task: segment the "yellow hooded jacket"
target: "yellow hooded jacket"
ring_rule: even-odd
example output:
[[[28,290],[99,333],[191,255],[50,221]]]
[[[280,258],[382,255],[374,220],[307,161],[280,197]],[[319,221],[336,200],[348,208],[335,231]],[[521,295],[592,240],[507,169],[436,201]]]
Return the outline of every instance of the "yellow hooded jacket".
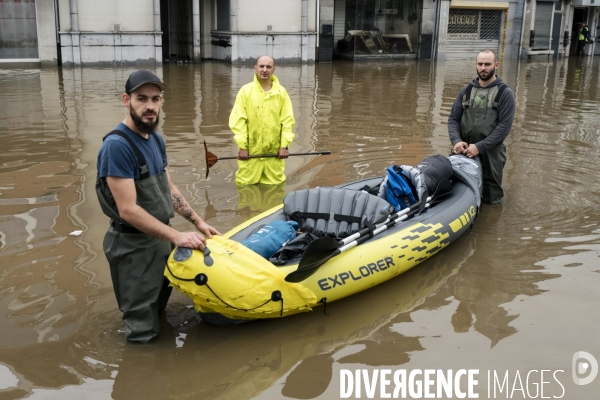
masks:
[[[234,134],[234,140],[239,148],[248,150],[249,155],[270,154],[277,154],[280,148],[288,148],[295,136],[292,131],[295,124],[292,105],[289,95],[276,76],[272,76],[272,87],[270,91],[264,92],[255,73],[253,82],[244,85],[239,91],[229,119],[229,126]],[[283,170],[285,165],[283,161],[276,158],[266,159],[238,161],[239,168],[236,180],[239,184],[267,183],[276,184],[285,181]],[[280,170],[280,177],[260,182],[260,174],[252,173],[253,178],[247,174],[251,168],[256,173],[257,162],[273,165],[260,173],[266,173],[270,170]]]

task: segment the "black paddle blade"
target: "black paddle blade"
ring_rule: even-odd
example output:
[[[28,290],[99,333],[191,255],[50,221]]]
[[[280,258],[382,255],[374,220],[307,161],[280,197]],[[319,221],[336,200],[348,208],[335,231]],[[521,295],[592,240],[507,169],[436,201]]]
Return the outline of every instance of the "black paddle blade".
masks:
[[[330,237],[322,237],[315,240],[308,245],[299,263],[297,270],[290,273],[286,276],[285,281],[294,283],[302,281],[310,276],[322,265],[339,253],[339,243],[337,240]]]

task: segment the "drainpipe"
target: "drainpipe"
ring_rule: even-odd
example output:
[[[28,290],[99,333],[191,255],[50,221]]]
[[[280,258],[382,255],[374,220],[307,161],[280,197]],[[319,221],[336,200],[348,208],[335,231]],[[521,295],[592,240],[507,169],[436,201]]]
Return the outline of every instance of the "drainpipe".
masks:
[[[60,17],[58,0],[54,0],[55,12],[56,35],[57,51],[57,65],[60,66],[62,65],[62,53],[60,35]]]
[[[522,56],[523,44],[523,40],[525,24],[526,15],[527,7],[527,2],[523,0],[523,18],[522,22],[520,39],[519,54],[519,58],[520,60]]]
[[[432,40],[432,52],[431,57],[432,61],[438,60],[437,59],[437,53],[438,41],[440,17],[441,4],[441,0],[436,1],[435,17],[434,30]]]
[[[315,28],[316,34],[316,47],[318,51],[320,44],[320,0],[316,0],[316,30]]]

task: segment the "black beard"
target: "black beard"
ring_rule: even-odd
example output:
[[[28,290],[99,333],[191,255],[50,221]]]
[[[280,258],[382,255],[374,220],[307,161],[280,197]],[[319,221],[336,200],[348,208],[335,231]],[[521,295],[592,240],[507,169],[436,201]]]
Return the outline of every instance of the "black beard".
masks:
[[[478,76],[481,81],[485,82],[489,80],[495,76],[496,74],[496,69],[494,68],[495,69],[491,70],[487,76],[487,78],[486,80],[478,70],[477,72]]]
[[[159,122],[159,116],[157,115],[155,122],[147,122],[143,121],[142,117],[138,114],[136,112],[133,108],[130,108],[130,115],[137,129],[142,133],[149,134],[154,132]]]

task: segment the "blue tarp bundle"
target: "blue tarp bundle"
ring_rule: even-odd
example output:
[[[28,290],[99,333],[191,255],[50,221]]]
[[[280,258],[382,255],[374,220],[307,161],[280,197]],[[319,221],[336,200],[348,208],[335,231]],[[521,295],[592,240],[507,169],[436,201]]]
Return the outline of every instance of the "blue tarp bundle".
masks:
[[[288,221],[276,220],[263,226],[255,232],[248,238],[241,242],[245,246],[259,254],[264,258],[269,259],[273,255],[286,243],[296,237],[298,228],[297,222],[293,221]]]

